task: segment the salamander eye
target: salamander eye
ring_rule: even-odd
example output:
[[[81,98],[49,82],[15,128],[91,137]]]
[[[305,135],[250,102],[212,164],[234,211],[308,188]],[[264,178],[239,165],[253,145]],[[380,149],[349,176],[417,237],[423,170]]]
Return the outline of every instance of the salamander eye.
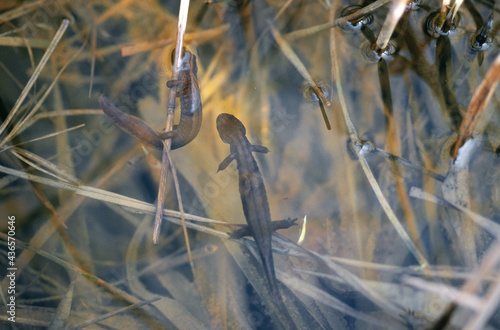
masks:
[[[173,48],[171,54],[171,64],[173,65],[175,60],[175,56],[176,48]],[[184,46],[182,49],[181,59],[183,59],[185,55],[186,51],[186,49]]]

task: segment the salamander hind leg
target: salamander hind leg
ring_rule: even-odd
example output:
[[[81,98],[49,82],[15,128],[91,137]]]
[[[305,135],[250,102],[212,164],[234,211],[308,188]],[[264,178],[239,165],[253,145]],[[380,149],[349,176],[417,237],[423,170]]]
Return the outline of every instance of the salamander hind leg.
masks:
[[[177,130],[176,132],[177,125],[174,125],[172,130],[171,131],[159,133],[159,136],[161,140],[164,140],[174,138],[177,134]]]
[[[243,226],[243,227],[236,230],[230,233],[229,234],[230,238],[237,239],[242,238],[248,236],[253,236],[253,234],[249,227],[247,226]]]

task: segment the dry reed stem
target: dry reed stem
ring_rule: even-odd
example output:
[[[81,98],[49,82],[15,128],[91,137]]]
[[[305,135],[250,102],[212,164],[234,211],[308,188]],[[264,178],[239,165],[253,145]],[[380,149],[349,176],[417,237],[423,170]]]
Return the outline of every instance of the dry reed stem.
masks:
[[[395,28],[400,19],[404,13],[407,5],[410,0],[394,0],[391,7],[389,12],[382,27],[376,42],[377,51],[381,51],[385,50],[387,46]]]
[[[356,241],[358,259],[365,260],[365,253],[364,249],[365,245],[365,241],[362,236],[361,222],[359,214],[357,211],[357,201],[359,197],[355,184],[355,175],[353,167],[349,165],[350,159],[344,151],[343,154],[343,166],[346,170],[345,177],[347,183],[349,206],[353,222]],[[335,36],[336,31],[330,29],[330,36],[329,40],[330,46],[331,76],[332,81],[336,81],[339,75],[334,68],[338,69],[337,67],[338,63],[337,50],[336,46],[337,42]],[[341,103],[342,115],[337,110],[334,115],[339,119],[344,120],[345,127],[351,140],[358,138],[357,134],[348,114],[344,114],[344,109],[347,109],[344,98],[339,96],[339,102]],[[345,192],[344,188],[339,186],[337,189],[337,196],[342,196]],[[332,5],[330,12],[330,17],[332,20],[335,16],[335,10]],[[343,94],[342,88],[342,84],[337,84],[337,90],[339,94]],[[342,150],[344,150],[344,145],[340,142]],[[351,223],[351,219],[348,219],[347,223]],[[363,277],[367,274],[363,271]]]
[[[373,12],[391,2],[393,0],[378,0],[374,2],[351,14],[347,16],[332,20],[331,22],[292,32],[284,36],[286,40],[292,40],[312,35],[325,30],[335,27],[348,21],[356,20]]]
[[[319,301],[332,308],[360,320],[362,320],[370,324],[378,326],[382,328],[387,328],[391,325],[367,314],[365,314],[353,308],[331,295],[308,282],[300,278],[291,278],[284,276],[278,276],[279,280],[289,287],[305,296],[311,297],[315,301]]]
[[[186,244],[188,255],[188,257],[190,264],[192,270],[194,268],[193,263],[190,244],[185,223],[185,215],[183,206],[182,197],[180,191],[180,187],[177,174],[176,168],[172,159],[170,150],[166,149],[169,163],[172,171],[172,176],[174,180],[174,184],[178,201],[179,211],[180,211],[183,231],[184,237]]]
[[[93,180],[93,186],[99,187],[109,180],[118,170],[122,168],[137,151],[136,149],[133,149],[116,162],[114,162],[112,167],[107,170],[102,177]],[[29,244],[34,247],[42,247],[52,236],[55,230],[55,229],[52,223],[48,222],[43,225],[39,229],[30,240]],[[78,195],[67,201],[64,205],[58,208],[58,214],[63,222],[67,221],[69,218],[83,202],[85,199],[82,195]],[[27,266],[34,256],[34,254],[23,250],[19,255],[16,255],[17,262],[18,274],[22,273],[26,264]],[[29,178],[29,173],[15,170],[9,169],[21,175],[25,179]],[[8,278],[4,278],[1,283],[2,288],[8,286]],[[43,183],[46,178],[32,176],[39,179],[39,183]],[[53,181],[53,186],[57,188],[58,187],[58,181]],[[14,174],[14,177],[19,177],[18,175]]]
[[[466,293],[462,293],[457,289],[448,285],[427,281],[419,278],[409,277],[404,277],[402,281],[405,285],[410,285],[420,290],[433,293],[437,295],[442,299],[446,299],[449,303],[453,302],[476,311],[481,309],[481,299],[475,295]]]
[[[121,55],[124,57],[134,55],[139,53],[151,51],[155,49],[161,48],[174,43],[177,40],[173,38],[168,38],[166,39],[161,39],[154,41],[148,41],[125,46],[120,46],[121,51]],[[229,28],[229,24],[225,24],[218,27],[211,29],[198,32],[185,33],[184,38],[184,42],[187,43],[194,41],[201,43],[215,38],[221,35],[226,32]]]
[[[30,78],[24,89],[7,117],[0,127],[0,134],[2,134],[6,128],[11,122],[34,84],[49,59],[70,23],[69,19],[64,19],[43,56],[35,70],[33,74]],[[0,144],[1,145],[5,144],[6,140],[5,138]]]
[[[313,89],[315,93],[319,96],[326,106],[330,106],[331,104],[326,98],[313,79],[305,66],[299,58],[285,39],[281,35],[269,20],[268,25],[274,38],[278,44],[283,53],[297,70],[301,75]]]
[[[165,199],[169,163],[171,144],[171,139],[167,139],[169,140],[163,141],[162,164],[156,208],[153,235],[153,242],[157,244],[159,237],[162,219],[163,219],[163,207]],[[171,80],[176,82],[180,68],[183,44],[184,37],[189,9],[189,0],[181,0],[181,3],[179,11],[178,28],[176,48]],[[176,92],[177,87],[170,88],[168,101],[165,131],[168,132],[173,129],[173,124],[175,109]],[[191,266],[192,266],[192,258],[187,234],[187,230],[184,217],[184,212],[181,212],[181,221],[184,232],[188,254]],[[173,162],[169,165],[173,168]],[[179,204],[183,201],[179,200]],[[191,267],[193,272],[194,275],[193,267]]]
[[[12,129],[2,141],[0,145],[4,145],[6,142],[11,140],[15,135],[19,133],[19,131],[28,120],[33,117],[35,113],[36,113],[57,83],[59,78],[67,67],[70,64],[74,61],[85,47],[86,42],[85,42],[76,53],[66,62],[53,79],[52,83],[51,83],[35,106],[31,110],[23,119],[16,123]],[[12,112],[8,114],[10,115],[13,111],[10,111]],[[6,120],[4,124],[8,121]],[[0,131],[1,133],[1,126]]]
[[[482,114],[483,114],[485,108],[492,96],[500,79],[500,53],[488,70],[485,77],[475,91],[470,102],[469,107],[459,129],[457,140],[454,146],[452,156],[453,161],[455,161],[457,157],[459,148],[469,139],[477,135],[481,134],[481,132],[476,132],[476,127]]]
[[[448,10],[450,7],[451,0],[442,0],[441,7],[440,12],[441,10],[441,14],[445,13],[445,17]]]
[[[459,9],[463,2],[463,0],[454,0],[454,2],[451,9],[452,13],[451,14],[451,20],[454,20]]]
[[[382,192],[365,158],[360,156],[358,159],[363,171],[369,182],[371,187],[384,211],[396,231],[405,244],[418,261],[423,268],[429,264],[423,255],[418,249],[408,235],[397,218]],[[332,37],[331,46],[333,58],[332,57],[334,75],[334,79],[337,87],[338,95],[345,123],[350,137],[352,141],[359,141],[359,137],[350,117],[344,97],[342,89],[341,79],[338,64],[335,42],[334,31],[330,32]]]
[[[17,157],[22,161],[39,170],[53,177],[62,181],[69,182],[76,184],[82,183],[75,177],[71,174],[62,169],[43,158],[35,154],[23,149],[19,148],[14,148],[16,149],[10,152]],[[32,162],[38,163],[36,164]]]
[[[97,27],[95,13],[93,7],[94,6],[89,6],[89,8],[91,15],[92,22],[91,23],[91,27],[90,46],[91,52],[90,57],[91,57],[90,80],[88,97],[90,98],[92,93],[92,89],[94,80],[95,68],[96,53],[97,43]]]

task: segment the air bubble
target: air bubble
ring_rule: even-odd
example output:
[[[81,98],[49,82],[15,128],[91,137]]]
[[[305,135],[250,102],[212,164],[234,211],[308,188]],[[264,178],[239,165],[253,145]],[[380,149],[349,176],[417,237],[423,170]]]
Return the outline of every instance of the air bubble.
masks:
[[[397,52],[397,47],[391,42],[388,43],[387,47],[383,50],[379,50],[375,49],[377,48],[375,44],[371,44],[370,42],[366,42],[363,46],[362,49],[362,53],[365,58],[366,59],[371,62],[378,62],[380,59],[391,60],[393,59],[393,55]]]
[[[362,26],[371,26],[374,20],[372,15],[367,15],[360,18],[355,22],[345,21],[339,25],[340,29],[346,32],[359,31]],[[358,5],[353,5],[347,7],[342,10],[339,17],[344,17],[349,15],[363,8]]]
[[[406,8],[411,11],[414,11],[420,9],[420,7],[423,3],[423,0],[414,0],[409,2]]]
[[[347,143],[347,149],[351,159],[355,160],[359,157],[364,157],[372,152],[376,150],[376,148],[374,142],[370,140],[362,140],[360,139],[355,141],[348,138]]]
[[[447,29],[444,25],[441,27],[438,26],[438,21],[440,17],[440,11],[437,11],[430,14],[427,19],[425,24],[425,28],[427,33],[434,38],[438,38],[440,36],[454,36],[458,34],[457,29],[457,23],[460,22],[460,13],[457,13],[455,17],[451,22],[451,27],[450,25]]]
[[[493,44],[493,40],[489,35],[493,27],[493,17],[491,14],[486,23],[474,34],[473,34],[469,40],[471,46],[473,50],[480,51],[485,51],[491,48]]]

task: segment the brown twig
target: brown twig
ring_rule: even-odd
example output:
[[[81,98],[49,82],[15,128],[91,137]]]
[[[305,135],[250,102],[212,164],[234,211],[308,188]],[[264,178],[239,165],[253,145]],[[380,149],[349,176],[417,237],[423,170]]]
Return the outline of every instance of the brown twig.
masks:
[[[163,206],[165,199],[169,162],[174,176],[176,176],[174,165],[170,156],[171,143],[171,139],[167,139],[164,143],[162,158],[162,166],[161,170],[157,204],[156,203],[155,221],[153,235],[153,241],[156,245],[158,242],[163,214]],[[171,80],[176,82],[180,67],[185,29],[187,20],[189,5],[189,0],[182,0],[179,13],[179,17],[177,41],[175,52],[175,57]],[[168,132],[172,130],[175,110],[176,88],[170,88],[168,105],[167,106],[167,115],[165,131]],[[175,187],[178,194],[178,199],[184,233],[189,260],[192,267],[192,257],[185,222],[184,215],[177,177],[174,177]]]

